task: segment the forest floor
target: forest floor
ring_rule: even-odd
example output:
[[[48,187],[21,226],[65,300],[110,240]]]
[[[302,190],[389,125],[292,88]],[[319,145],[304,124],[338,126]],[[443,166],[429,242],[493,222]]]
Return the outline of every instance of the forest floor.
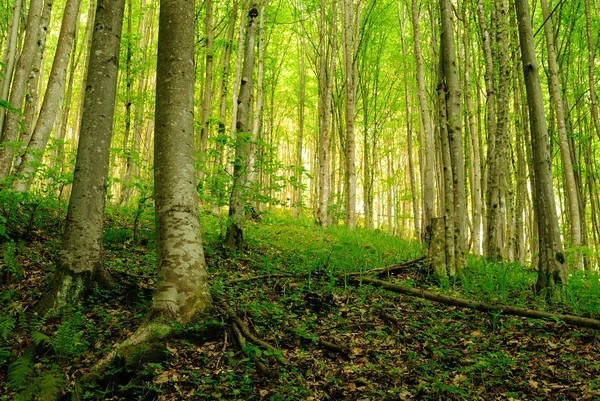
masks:
[[[149,347],[145,356],[134,356],[109,368],[104,379],[91,384],[78,381],[116,343],[131,334],[146,317],[155,285],[155,250],[151,216],[143,216],[134,241],[130,215],[112,214],[107,220],[105,239],[106,264],[117,285],[90,298],[84,308],[61,321],[42,321],[30,312],[46,287],[59,244],[63,217],[47,213],[30,221],[27,227],[11,227],[14,241],[0,240],[0,400],[25,399],[154,400],[545,400],[600,400],[600,343],[595,330],[573,327],[557,321],[542,321],[455,308],[335,277],[349,273],[363,272],[412,260],[398,275],[383,279],[456,296],[548,310],[554,309],[532,295],[535,273],[517,264],[493,264],[471,258],[463,281],[439,286],[424,263],[420,246],[374,230],[318,229],[310,221],[298,221],[266,215],[260,222],[248,222],[245,233],[247,251],[234,257],[226,257],[218,242],[223,222],[213,216],[202,216],[205,250],[215,304],[214,318],[177,329],[165,344]],[[600,284],[595,280],[573,278],[579,295],[557,311],[599,318]],[[249,340],[240,348],[237,326],[231,321],[235,314],[252,334],[275,347],[275,352]],[[27,359],[32,342],[44,350]]]

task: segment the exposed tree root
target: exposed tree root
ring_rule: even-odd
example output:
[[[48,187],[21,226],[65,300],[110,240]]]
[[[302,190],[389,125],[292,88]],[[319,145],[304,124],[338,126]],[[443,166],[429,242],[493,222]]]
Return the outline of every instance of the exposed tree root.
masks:
[[[323,339],[319,337],[317,341],[319,345],[323,346],[324,347],[329,350],[347,357],[350,355],[350,351],[347,349],[338,345]]]
[[[132,353],[135,348],[143,344],[149,344],[163,339],[172,332],[172,326],[166,323],[158,321],[150,321],[141,325],[134,333],[121,343],[114,345],[111,351],[109,352],[93,366],[88,374],[81,379],[82,382],[96,381],[102,377],[104,372],[109,365],[119,357],[125,357],[128,353]]]
[[[234,322],[237,326],[243,335],[252,342],[265,348],[273,352],[273,356],[281,363],[285,365],[287,362],[283,356],[282,357],[281,351],[276,348],[268,343],[252,334],[246,325],[241,318],[237,315],[233,309],[229,309],[228,313],[230,317]]]
[[[276,375],[269,370],[265,364],[254,354],[249,354],[250,358],[252,359],[260,373],[266,377],[272,377]],[[246,346],[246,340],[240,328],[237,323],[233,323],[232,327],[234,332],[235,338],[242,352]]]
[[[454,306],[465,308],[469,308],[484,312],[493,312],[530,318],[552,320],[559,320],[571,325],[595,329],[600,330],[600,320],[565,314],[561,314],[497,304],[492,304],[443,295],[435,292],[403,286],[376,279],[365,277],[361,277],[360,282],[366,283],[386,289],[390,291],[400,293]],[[351,282],[359,283],[358,279],[351,278]],[[341,280],[345,276],[339,276]]]

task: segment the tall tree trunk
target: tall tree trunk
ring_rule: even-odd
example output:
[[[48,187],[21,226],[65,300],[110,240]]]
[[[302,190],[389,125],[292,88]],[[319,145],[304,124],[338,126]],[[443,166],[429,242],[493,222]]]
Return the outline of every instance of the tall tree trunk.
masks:
[[[61,29],[53,63],[39,116],[31,138],[17,171],[15,180],[13,184],[13,190],[21,192],[28,191],[43,155],[57,114],[58,107],[63,98],[66,75],[79,14],[80,0],[67,0],[62,21]]]
[[[567,273],[556,213],[554,191],[552,183],[551,160],[541,87],[535,55],[535,47],[527,0],[515,0],[521,48],[521,54],[526,87],[532,143],[532,149],[535,180],[535,208],[537,213],[539,244],[538,276],[536,286],[538,291],[547,291],[546,295],[549,297],[559,290],[559,286],[565,284],[567,280]]]
[[[128,182],[130,178],[129,173],[131,172],[130,165],[132,161],[132,154],[130,148],[130,143],[132,115],[132,88],[134,80],[131,71],[133,52],[132,46],[133,42],[132,33],[132,12],[133,0],[127,0],[126,42],[125,75],[125,120],[123,138],[123,144],[122,151],[124,156],[121,165],[121,178],[119,198],[120,197],[119,203],[126,202],[129,195]]]
[[[414,44],[414,56],[415,56],[419,103],[420,109],[421,125],[424,132],[425,142],[421,145],[425,147],[425,160],[420,161],[424,164],[423,195],[422,193],[423,211],[423,221],[422,225],[424,234],[430,229],[431,221],[435,214],[435,197],[434,193],[435,183],[434,167],[435,161],[435,145],[432,125],[429,113],[429,107],[427,103],[426,94],[423,61],[420,38],[419,23],[419,12],[417,0],[412,0],[412,20]]]
[[[355,154],[355,133],[354,129],[355,107],[356,81],[356,71],[355,54],[356,48],[355,25],[360,23],[360,19],[355,14],[352,0],[344,0],[344,10],[343,15],[344,19],[343,30],[345,89],[345,120],[346,136],[345,140],[346,172],[345,180],[346,194],[346,214],[345,218],[347,227],[353,229],[356,224],[356,177]]]
[[[33,59],[30,74],[27,81],[24,110],[22,120],[24,125],[24,129],[19,136],[19,141],[23,143],[28,143],[35,123],[35,115],[38,105],[38,88],[41,76],[42,60],[44,52],[48,28],[53,4],[53,0],[44,0],[43,9],[39,24],[37,31],[37,40],[35,44],[35,55]]]
[[[484,2],[479,0],[477,4],[477,15],[481,33],[485,64],[485,73],[484,73],[486,92],[486,116],[485,125],[487,136],[487,161],[482,182],[486,186],[482,191],[486,194],[485,201],[485,209],[486,217],[483,221],[483,230],[484,234],[483,251],[483,255],[489,255],[489,223],[490,219],[495,220],[495,212],[493,209],[490,216],[491,203],[494,196],[490,193],[491,189],[489,184],[491,171],[496,171],[495,165],[496,123],[496,97],[494,85],[494,67],[492,49],[494,47],[493,38],[490,34],[485,15]]]
[[[246,189],[249,161],[249,142],[252,131],[249,121],[249,117],[254,83],[253,77],[255,52],[255,41],[257,26],[258,6],[255,2],[249,9],[244,52],[244,59],[238,103],[236,121],[236,152],[234,164],[233,184],[229,208],[229,218],[225,240],[225,246],[231,250],[241,251],[244,243],[243,238],[242,221],[245,215],[246,197]]]
[[[477,255],[482,255],[482,205],[480,152],[479,141],[479,133],[476,124],[471,91],[471,67],[470,44],[470,25],[467,18],[466,5],[463,4],[463,11],[464,29],[463,38],[464,56],[465,60],[464,65],[465,95],[464,95],[467,118],[466,128],[468,131],[471,143],[470,149],[472,153],[471,158],[471,188],[472,210],[473,217],[472,226],[473,228],[471,241],[473,244],[473,253]]]
[[[440,75],[437,89],[438,101],[438,128],[441,145],[441,151],[443,171],[443,206],[445,265],[441,265],[433,266],[439,278],[444,279],[450,276],[454,276],[456,272],[456,262],[454,222],[455,218],[454,209],[454,186],[451,151],[450,142],[449,144],[446,99],[446,89],[445,82],[442,75]],[[440,64],[442,64],[442,59],[444,52],[440,53]]]
[[[494,5],[494,23],[498,61],[498,79],[497,90],[494,94],[497,100],[495,114],[496,120],[491,127],[488,143],[488,151],[487,204],[486,256],[492,259],[501,260],[507,257],[505,232],[506,212],[507,170],[508,150],[509,143],[508,138],[508,109],[509,103],[510,61],[508,51],[508,25],[507,10],[505,0],[495,0]]]
[[[330,156],[329,151],[332,108],[333,82],[334,78],[337,28],[336,0],[331,1],[332,18],[331,35],[326,27],[326,0],[320,0],[318,60],[318,89],[319,127],[318,150],[318,196],[317,221],[321,227],[326,228],[329,222],[328,209],[330,199]],[[331,36],[332,41],[328,40]]]
[[[454,212],[455,258],[455,267],[449,266],[449,274],[454,276],[455,270],[459,271],[465,265],[466,231],[467,212],[466,203],[466,191],[464,162],[462,144],[462,107],[460,85],[458,74],[453,29],[453,12],[450,0],[440,0],[440,6],[442,29],[441,41],[442,65],[446,88],[447,129],[451,155],[453,184]]]
[[[211,100],[212,96],[213,57],[213,47],[212,6],[212,0],[205,0],[205,18],[204,22],[206,39],[205,48],[205,72],[204,89],[202,105],[201,128],[201,133],[200,150],[202,162],[201,167],[205,172],[208,166],[207,151],[208,137],[210,125]]]
[[[264,48],[266,43],[264,31],[264,9],[265,7],[264,2],[260,5],[257,30],[257,53],[258,58],[257,63],[256,92],[256,102],[254,106],[252,121],[252,136],[249,144],[248,167],[248,184],[253,185],[256,181],[256,167],[259,155],[264,152],[264,148],[258,149],[258,143],[261,139],[263,127],[262,125],[264,96]],[[271,95],[271,101],[275,98]],[[271,108],[271,115],[273,112],[273,108]],[[274,125],[270,124],[271,128]]]
[[[305,55],[305,41],[303,36],[299,34],[298,43],[298,66],[299,82],[298,105],[298,130],[296,144],[296,159],[295,163],[296,171],[296,176],[293,200],[293,216],[298,219],[301,216],[303,200],[302,201],[303,165],[303,160],[302,156],[304,131],[305,109],[306,76]]]
[[[219,173],[223,172],[227,163],[224,163],[225,149],[228,142],[228,137],[226,132],[225,123],[227,108],[227,97],[229,82],[230,63],[231,53],[238,11],[239,0],[234,0],[232,6],[230,19],[227,34],[227,40],[222,58],[221,71],[221,82],[220,93],[219,116],[217,144],[217,150],[215,166]],[[225,195],[221,183],[213,183],[213,192],[215,208],[212,210],[216,213],[220,213],[220,207],[224,201]]]
[[[596,83],[594,70],[596,65],[595,62],[595,50],[593,41],[591,19],[590,0],[584,0],[585,4],[586,35],[587,39],[588,55],[589,60],[588,65],[588,76],[589,88],[590,106],[593,124],[598,138],[600,138],[600,119],[599,115],[595,89]]]
[[[104,212],[111,140],[117,83],[120,40],[124,9],[124,0],[99,0],[95,21],[96,21],[90,53],[90,59],[80,137],[72,191],[63,239],[51,292],[47,294],[40,304],[40,309],[44,314],[52,309],[59,314],[71,307],[78,305],[83,297],[99,285],[106,285],[109,280],[103,266],[103,254],[102,239],[104,224]]]
[[[156,89],[154,171],[156,204],[157,256],[158,269],[157,290],[153,300],[153,310],[183,324],[188,323],[194,315],[207,313],[212,306],[198,217],[195,180],[194,123],[193,93],[194,89],[194,0],[162,0],[160,8]]]
[[[556,114],[556,118],[559,137],[559,144],[564,174],[565,184],[567,195],[568,207],[570,219],[571,246],[576,247],[580,246],[582,242],[582,236],[580,210],[578,193],[571,155],[571,151],[568,140],[566,125],[564,106],[558,76],[558,68],[554,46],[553,31],[548,6],[546,0],[541,0],[542,13],[545,21],[544,28],[544,32],[546,37],[549,73],[550,81],[550,96],[553,103]]]
[[[9,90],[11,85],[19,41],[20,41],[19,34],[21,10],[24,0],[15,0],[13,8],[12,22],[10,28],[10,36],[7,41],[8,57],[5,70],[3,72],[3,77],[0,96],[0,100],[9,101]],[[0,130],[3,130],[6,109],[4,107],[0,107]],[[13,107],[17,107],[14,104]]]
[[[242,3],[240,21],[238,29],[238,41],[237,46],[236,67],[232,92],[232,110],[231,133],[231,137],[233,141],[236,141],[238,105],[239,101],[238,97],[239,95],[242,76],[244,49],[244,27],[246,23],[246,16],[248,1],[242,0]],[[233,174],[232,165],[228,164],[227,167],[230,174]]]
[[[18,61],[11,88],[9,102],[14,108],[21,110],[25,96],[27,87],[27,82],[30,76],[37,49],[36,44],[40,22],[44,1],[42,0],[32,0],[30,6],[28,14],[26,32],[22,51]],[[10,111],[5,118],[0,142],[16,142],[19,138],[19,129],[20,115]],[[7,177],[9,175],[13,160],[14,153],[14,149],[10,147],[0,148],[0,179]]]

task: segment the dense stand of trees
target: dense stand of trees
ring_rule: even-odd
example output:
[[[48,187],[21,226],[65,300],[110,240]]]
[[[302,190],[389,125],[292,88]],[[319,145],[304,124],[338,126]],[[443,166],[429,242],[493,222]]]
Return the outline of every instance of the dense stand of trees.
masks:
[[[296,0],[172,1],[120,0],[13,0],[0,13],[2,55],[0,178],[3,191],[43,191],[70,201],[62,251],[53,289],[44,308],[61,309],[95,286],[111,282],[102,272],[102,216],[105,203],[140,206],[155,200],[162,286],[155,299],[156,307],[184,312],[208,309],[211,301],[205,286],[200,293],[187,293],[189,286],[176,280],[183,273],[201,284],[206,277],[195,206],[223,215],[228,249],[242,250],[244,222],[267,208],[284,208],[325,228],[333,224],[383,229],[400,236],[426,242],[441,232],[444,254],[436,271],[442,276],[460,274],[468,253],[538,265],[538,291],[567,281],[569,269],[597,269],[600,244],[600,205],[598,186],[600,124],[597,95],[600,12],[592,0],[557,1],[539,0],[442,0],[425,2],[402,0]],[[184,257],[190,263],[173,273],[173,257]],[[187,246],[171,242],[172,238],[185,238]]]

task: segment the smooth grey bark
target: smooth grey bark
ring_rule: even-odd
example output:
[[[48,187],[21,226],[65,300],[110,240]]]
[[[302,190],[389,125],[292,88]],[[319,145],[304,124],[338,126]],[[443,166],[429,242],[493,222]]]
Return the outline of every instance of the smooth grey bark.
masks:
[[[467,123],[465,127],[467,129],[471,144],[470,148],[471,152],[471,189],[472,211],[472,226],[471,241],[473,244],[472,252],[477,255],[482,255],[482,206],[480,148],[479,143],[480,143],[479,130],[476,123],[472,97],[471,63],[470,40],[470,27],[468,23],[465,23],[463,37],[464,61],[464,71],[465,93],[464,98]],[[467,7],[463,5],[463,20],[467,21],[468,16],[466,11]]]
[[[303,159],[302,157],[303,147],[305,112],[305,103],[306,85],[305,40],[303,36],[299,34],[298,41],[298,67],[299,81],[298,104],[298,130],[296,144],[296,158],[295,165],[296,169],[295,176],[296,178],[292,205],[294,218],[299,218],[302,213],[302,205],[303,201],[302,197],[303,167]]]
[[[67,0],[63,16],[60,33],[52,67],[43,101],[35,128],[26,150],[15,174],[15,180],[13,184],[13,190],[21,192],[28,191],[41,160],[57,115],[59,105],[63,99],[66,75],[79,14],[80,0]]]
[[[231,53],[238,11],[238,0],[234,0],[233,2],[227,35],[227,41],[225,47],[221,67],[220,92],[219,119],[217,131],[217,151],[215,165],[216,169],[220,172],[224,171],[227,163],[224,163],[225,147],[229,141],[227,136],[225,122],[227,110],[227,98],[229,82]],[[220,214],[220,208],[224,200],[225,195],[222,187],[219,183],[215,183],[211,189],[215,199],[213,209],[216,214]]]
[[[41,72],[42,60],[45,48],[46,39],[54,0],[44,0],[44,4],[42,14],[39,23],[37,39],[35,46],[35,55],[32,63],[32,67],[28,78],[25,98],[25,102],[22,120],[24,125],[24,129],[19,136],[19,141],[23,143],[28,143],[33,129],[35,125],[35,114],[37,110],[38,102],[38,87],[41,80]]]
[[[466,249],[466,221],[468,220],[466,204],[466,185],[462,141],[462,99],[458,74],[453,28],[454,22],[453,11],[449,0],[440,0],[440,10],[442,26],[441,47],[442,69],[445,81],[445,99],[447,130],[452,166],[454,219],[453,224],[455,250],[455,266],[449,266],[449,274],[452,276],[466,265],[465,255]]]
[[[102,241],[107,180],[118,74],[118,59],[125,0],[99,0],[95,18],[96,22],[93,35],[77,157],[65,229],[59,254],[51,292],[47,294],[40,304],[40,311],[44,314],[51,310],[59,314],[71,307],[79,305],[85,296],[99,285],[108,285],[109,279],[103,265],[103,250]]]
[[[249,143],[252,133],[249,119],[254,82],[253,77],[255,53],[255,41],[257,28],[258,6],[255,2],[249,7],[244,52],[244,60],[239,91],[236,120],[236,150],[233,173],[233,184],[229,207],[229,219],[225,239],[225,246],[231,250],[241,251],[244,244],[242,223],[245,215],[246,197],[246,188],[248,175],[249,157]]]
[[[486,256],[491,259],[500,260],[507,258],[507,244],[505,232],[506,212],[507,173],[508,149],[509,144],[508,135],[508,122],[510,78],[510,63],[508,43],[508,22],[506,0],[495,0],[493,16],[496,39],[495,44],[498,59],[497,66],[498,79],[494,95],[497,102],[495,106],[496,122],[490,122],[492,125],[490,129],[493,134],[489,136],[489,143],[493,142],[488,148],[487,207],[487,227],[485,241]]]
[[[346,197],[345,202],[346,209],[345,220],[346,224],[349,229],[355,228],[356,224],[356,172],[355,159],[356,155],[355,142],[355,114],[356,92],[356,83],[357,79],[355,57],[357,44],[357,40],[355,32],[356,26],[360,24],[359,12],[354,12],[353,0],[344,0],[343,15],[343,44],[345,87],[345,154],[346,158],[345,179],[345,193]]]
[[[27,84],[36,54],[36,42],[38,38],[38,33],[43,6],[43,0],[31,0],[27,20],[26,32],[21,53],[16,68],[10,91],[9,102],[16,109],[21,111],[27,88]],[[19,123],[21,119],[21,115],[13,112],[9,112],[5,116],[4,121],[4,125],[0,142],[16,142],[19,138]],[[10,147],[2,147],[0,150],[0,179],[7,177],[9,175],[14,156],[14,148]],[[1,118],[0,120],[0,127],[2,127]]]
[[[436,263],[435,271],[439,278],[443,279],[456,274],[456,268],[455,235],[454,229],[455,225],[454,189],[453,169],[451,151],[451,147],[449,142],[446,100],[446,86],[444,78],[440,75],[437,89],[438,103],[438,127],[439,136],[443,182],[443,209],[442,209],[444,228],[444,238],[443,242],[445,253],[445,264]],[[439,236],[440,227],[434,227],[433,219],[431,231],[433,236],[435,232]],[[442,59],[444,53],[440,53],[440,64],[443,64]],[[429,251],[436,251],[437,246],[435,246]],[[436,225],[440,223],[436,219]]]
[[[248,185],[258,189],[255,184],[261,185],[257,179],[257,172],[255,167],[257,159],[260,155],[257,142],[261,139],[263,127],[264,91],[264,54],[266,43],[264,29],[264,12],[265,6],[263,2],[260,6],[256,36],[257,36],[257,66],[256,89],[256,101],[253,108],[252,125],[252,131],[251,142],[249,143]],[[260,211],[261,206],[260,201],[257,207]],[[260,171],[262,176],[262,167]]]
[[[423,207],[423,212],[422,231],[425,236],[431,224],[431,220],[435,214],[435,194],[434,196],[435,182],[434,168],[435,162],[435,143],[429,108],[426,97],[426,93],[423,62],[420,38],[419,19],[418,3],[417,0],[412,0],[412,11],[413,43],[416,66],[416,74],[418,89],[419,108],[421,120],[421,125],[424,132],[425,159],[421,161],[424,165],[423,193],[422,197]]]
[[[5,70],[3,72],[3,76],[0,97],[1,100],[7,101],[9,98],[9,90],[11,85],[19,40],[20,16],[22,7],[25,0],[15,0],[10,31],[10,36],[7,41],[8,57]],[[4,122],[6,109],[4,107],[0,107],[0,129],[2,129]]]
[[[536,286],[537,292],[546,291],[547,298],[556,295],[561,285],[566,283],[568,278],[559,229],[552,181],[551,160],[541,86],[535,52],[535,46],[527,0],[515,0],[521,50],[521,56],[527,96],[532,144],[532,152],[534,171],[535,195],[534,200],[537,219],[539,242],[538,276]]]
[[[477,7],[477,15],[481,33],[485,64],[484,81],[485,79],[485,100],[486,106],[485,121],[485,125],[487,136],[487,150],[486,163],[481,163],[484,167],[482,183],[482,193],[485,194],[485,217],[482,221],[483,225],[483,254],[488,256],[489,233],[489,224],[491,203],[493,196],[489,194],[490,189],[488,184],[490,171],[495,171],[495,167],[496,121],[496,97],[494,81],[494,64],[493,60],[492,49],[495,45],[486,20],[483,0],[478,0]]]
[[[201,157],[203,160],[203,168],[207,168],[207,161],[206,154],[208,141],[208,137],[210,125],[210,118],[212,94],[213,59],[213,40],[212,13],[212,0],[205,0],[205,18],[204,23],[206,39],[205,46],[205,70],[204,89],[202,105],[200,147]]]
[[[590,0],[585,0],[585,11],[586,33],[588,52],[588,77],[589,89],[590,107],[593,124],[598,138],[600,138],[600,118],[598,110],[595,87],[597,84],[595,80],[595,54],[594,41],[592,29]]]
[[[547,2],[546,0],[541,0],[542,14],[546,22],[544,25],[544,31],[546,39],[549,75],[550,95],[552,101],[553,101],[559,139],[559,145],[564,174],[564,183],[567,194],[567,199],[569,215],[570,231],[571,236],[570,240],[571,246],[576,247],[580,246],[582,242],[582,220],[580,214],[578,187],[576,181],[567,133],[564,105],[558,75],[558,68],[556,52],[554,46],[554,34]]]
[[[182,324],[189,322],[197,314],[206,314],[212,307],[212,300],[209,289],[198,216],[194,161],[194,112],[193,103],[195,71],[194,64],[194,0],[162,0],[160,6],[157,69],[154,154],[155,206],[157,241],[158,287],[153,300],[153,308],[157,313],[165,315]]]
[[[242,76],[244,49],[244,39],[245,41],[244,29],[246,22],[246,15],[249,5],[247,1],[241,0],[242,5],[239,25],[238,30],[238,36],[236,60],[236,65],[232,93],[232,113],[231,128],[230,132],[232,140],[235,142],[236,138],[236,131],[238,107],[239,102],[238,99]],[[233,175],[232,166],[228,162],[227,167],[229,173]],[[235,151],[233,151],[234,155]]]
[[[318,102],[319,132],[317,153],[318,157],[318,196],[316,220],[321,227],[327,228],[330,218],[328,214],[331,188],[330,181],[330,140],[332,109],[332,100],[336,57],[337,37],[337,13],[335,0],[331,1],[331,8],[332,18],[331,31],[327,29],[326,20],[327,9],[325,0],[320,0],[319,17],[319,38],[317,58],[318,70],[317,78],[318,82]]]

